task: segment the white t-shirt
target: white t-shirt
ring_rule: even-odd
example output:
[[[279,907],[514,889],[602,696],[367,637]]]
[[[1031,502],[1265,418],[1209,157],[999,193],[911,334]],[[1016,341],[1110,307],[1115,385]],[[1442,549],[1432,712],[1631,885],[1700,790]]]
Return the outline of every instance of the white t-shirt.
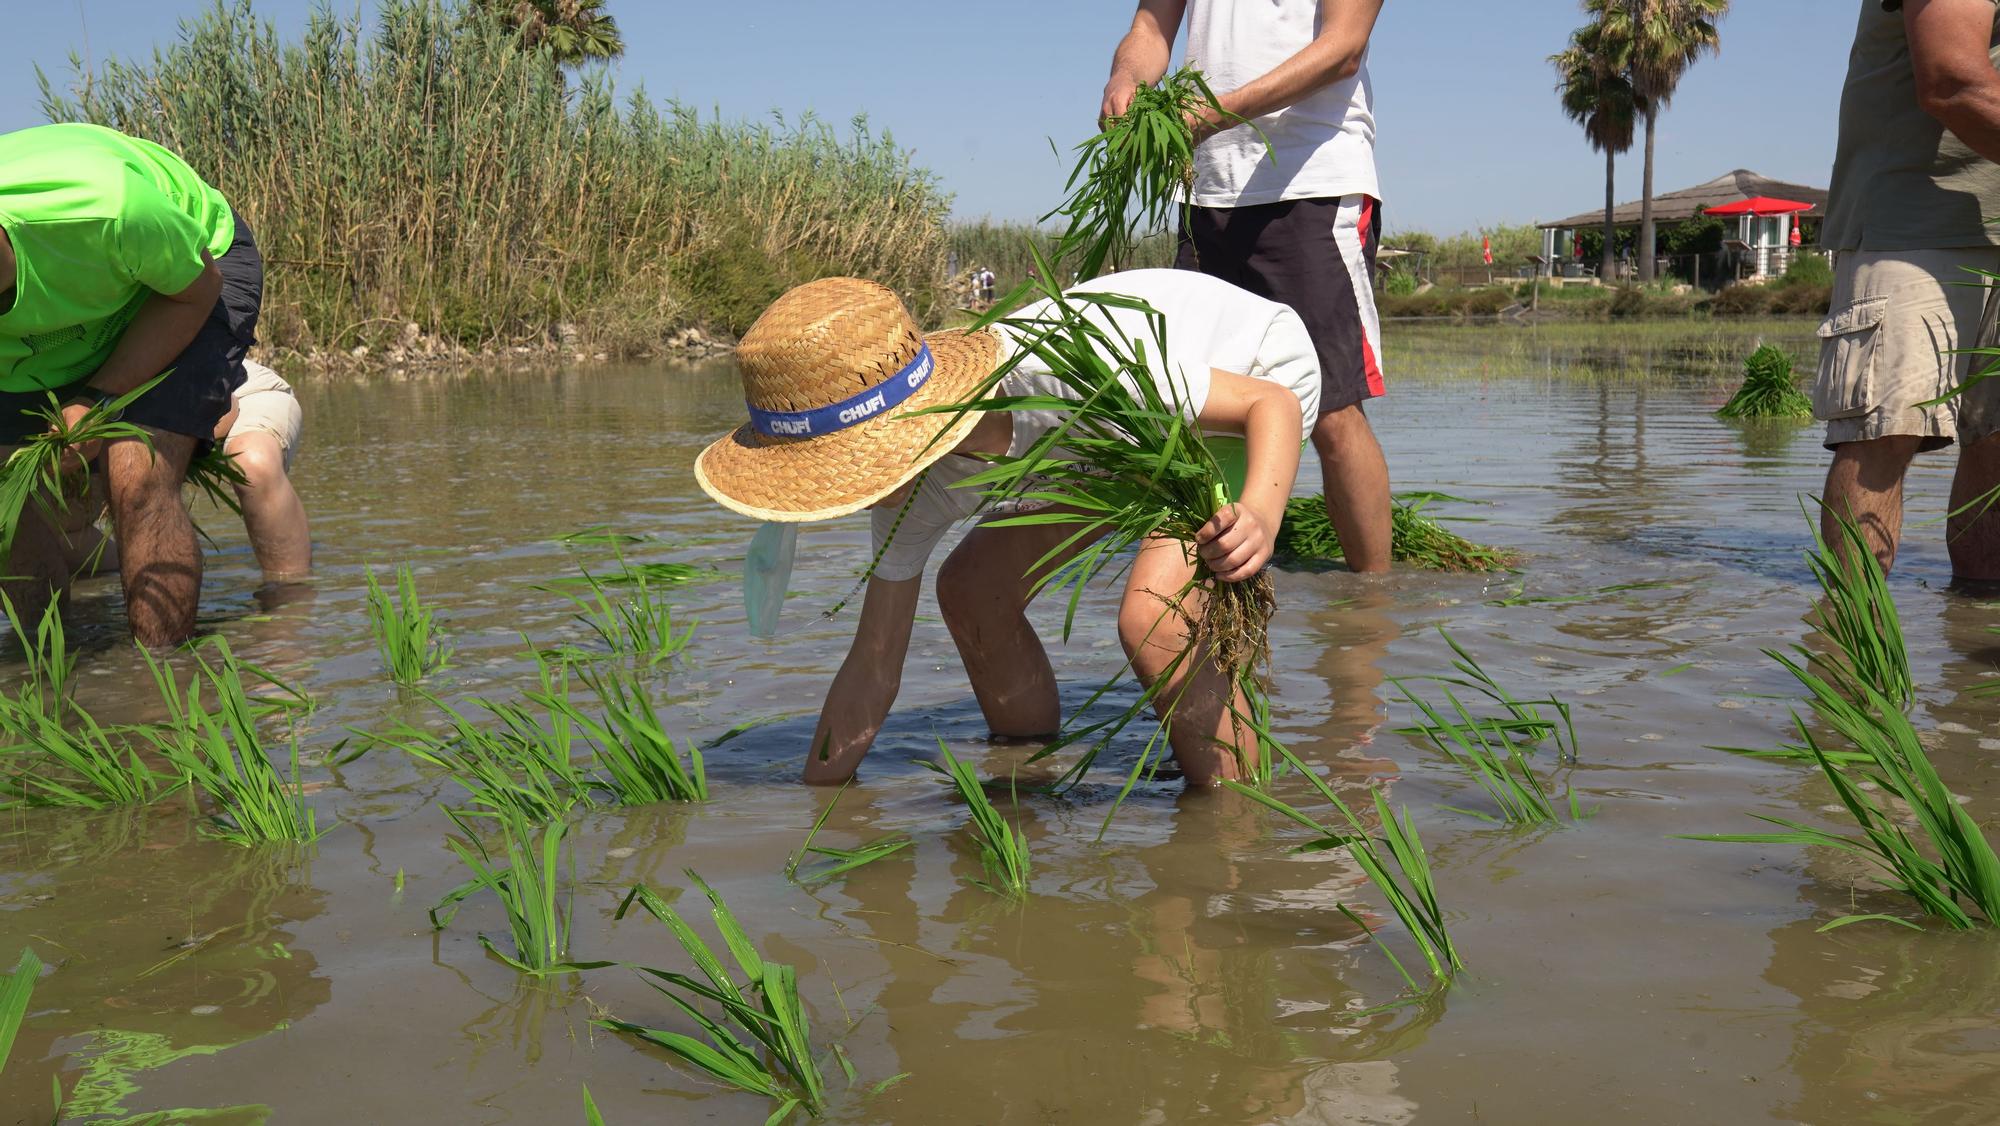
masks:
[[[1374,156],[1375,124],[1365,51],[1358,72],[1347,80],[1321,88],[1292,105],[1253,120],[1270,145],[1245,123],[1223,131],[1197,147],[1193,201],[1198,206],[1239,207],[1302,198],[1340,197],[1359,193],[1380,199]],[[1199,68],[1219,96],[1265,75],[1311,43],[1319,34],[1321,0],[1188,0],[1188,62]]]
[[[1071,288],[1068,292],[1106,292],[1141,298],[1165,317],[1167,354],[1148,368],[1169,399],[1177,400],[1190,420],[1204,410],[1214,368],[1279,383],[1299,398],[1303,419],[1316,419],[1321,376],[1317,353],[1301,319],[1292,309],[1206,275],[1183,270],[1153,269],[1106,275]],[[916,578],[951,527],[974,514],[982,503],[981,489],[950,486],[989,467],[984,460],[953,454],[933,463],[897,527],[897,509],[879,508],[872,511],[873,548],[882,555],[874,576],[894,581]],[[998,392],[1002,396],[1042,395],[1075,398],[1039,359],[1028,357],[1003,379]],[[1021,456],[1062,417],[1055,411],[1016,411],[1008,456]],[[1087,314],[1109,323],[1151,351],[1155,335],[1145,315],[1133,311],[1090,306]],[[1004,364],[1019,348],[1003,325],[998,327]],[[1033,304],[1015,315],[1024,319],[1037,316],[1044,306]]]

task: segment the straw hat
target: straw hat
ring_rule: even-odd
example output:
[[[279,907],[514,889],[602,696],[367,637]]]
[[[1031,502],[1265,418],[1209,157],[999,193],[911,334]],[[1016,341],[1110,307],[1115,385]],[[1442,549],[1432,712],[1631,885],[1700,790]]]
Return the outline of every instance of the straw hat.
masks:
[[[943,332],[923,336],[902,301],[887,287],[856,278],[829,278],[794,287],[771,305],[741,339],[736,356],[752,421],[710,445],[694,462],[696,481],[716,502],[745,515],[780,523],[820,520],[856,512],[885,497],[957,446],[982,415],[917,414],[926,408],[964,401],[998,366],[999,343],[991,333]]]

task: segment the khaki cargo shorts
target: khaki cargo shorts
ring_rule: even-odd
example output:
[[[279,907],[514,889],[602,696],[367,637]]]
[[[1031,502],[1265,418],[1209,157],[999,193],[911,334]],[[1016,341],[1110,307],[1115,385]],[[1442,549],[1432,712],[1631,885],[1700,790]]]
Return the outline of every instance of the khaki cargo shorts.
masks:
[[[246,381],[235,392],[236,417],[228,432],[228,439],[257,430],[276,437],[281,447],[284,467],[289,474],[301,440],[303,420],[302,411],[290,385],[273,370],[254,361],[245,360]]]
[[[1996,303],[1983,280],[1966,268],[2000,272],[2000,247],[1880,252],[1848,251],[1836,254],[1831,312],[1818,330],[1822,348],[1813,394],[1814,416],[1827,423],[1825,446],[1889,436],[1921,436],[1920,449],[1938,449],[1958,439],[1972,442],[1993,433],[2000,422],[2000,378],[1981,381],[1958,398],[1929,407],[1918,405],[1955,389],[1968,374],[1984,370],[1997,358],[1954,354],[1953,350],[1995,344]]]

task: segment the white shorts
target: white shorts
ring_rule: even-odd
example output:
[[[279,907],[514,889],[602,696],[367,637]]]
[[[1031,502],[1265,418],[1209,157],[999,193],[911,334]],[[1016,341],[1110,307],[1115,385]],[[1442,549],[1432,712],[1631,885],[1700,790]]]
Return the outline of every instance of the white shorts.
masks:
[[[247,379],[235,392],[236,418],[229,431],[228,440],[252,432],[263,432],[275,437],[281,447],[284,467],[289,474],[302,437],[303,418],[301,409],[290,385],[273,370],[252,360],[245,360]]]

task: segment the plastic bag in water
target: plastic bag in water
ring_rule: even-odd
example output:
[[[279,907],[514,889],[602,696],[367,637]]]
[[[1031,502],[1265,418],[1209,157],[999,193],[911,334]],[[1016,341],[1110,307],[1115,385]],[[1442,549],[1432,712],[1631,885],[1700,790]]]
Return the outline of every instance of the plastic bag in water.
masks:
[[[749,631],[753,637],[765,638],[774,637],[787,593],[796,551],[798,524],[767,522],[752,537],[745,560],[743,596]]]

